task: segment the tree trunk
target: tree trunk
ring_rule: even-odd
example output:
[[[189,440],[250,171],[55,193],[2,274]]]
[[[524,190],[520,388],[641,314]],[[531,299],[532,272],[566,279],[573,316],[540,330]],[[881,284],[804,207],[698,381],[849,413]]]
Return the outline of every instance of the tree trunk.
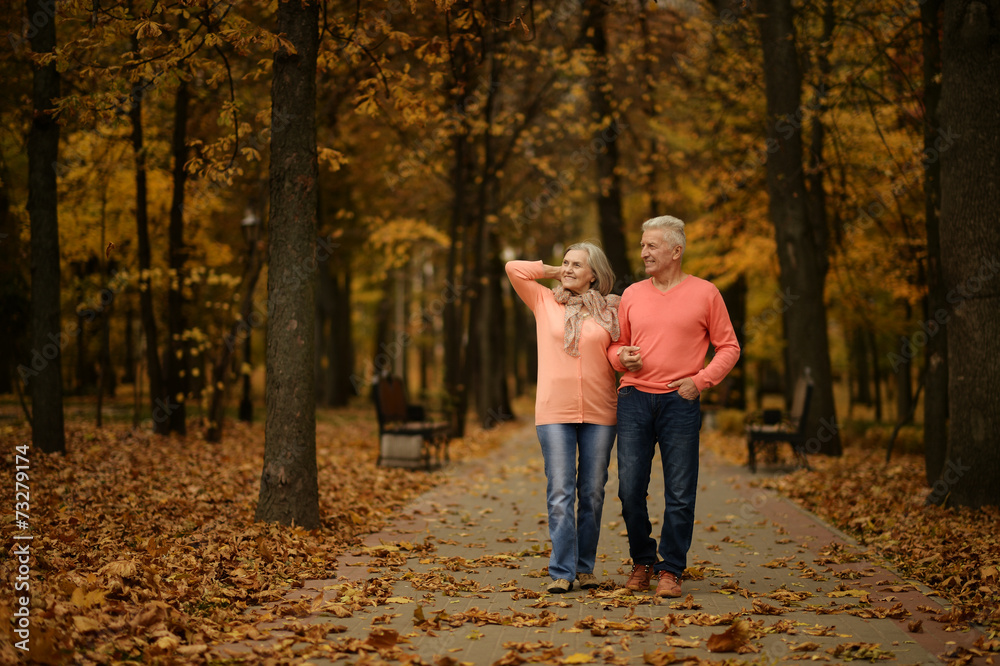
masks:
[[[272,91],[268,305],[266,368],[266,417],[264,461],[256,519],[313,529],[320,524],[317,481],[314,346],[315,282],[318,191],[318,171],[316,137],[316,71],[319,29],[318,6],[315,0],[281,0],[277,7],[278,32],[284,34],[295,48],[295,54],[280,48],[274,55]]]
[[[649,132],[649,146],[647,154],[642,157],[649,171],[644,183],[648,200],[648,217],[652,218],[665,213],[659,173],[660,157],[660,135],[656,132]],[[649,120],[655,119],[659,114],[657,110],[657,95],[654,89],[654,82],[658,80],[659,73],[655,71],[655,62],[649,58],[643,58],[641,62],[641,92],[644,100],[643,111]],[[641,4],[638,20],[642,41],[642,47],[646,52],[653,53],[655,46],[651,38],[651,28],[649,24],[650,12],[658,12],[659,8],[654,5]]]
[[[23,257],[19,231],[20,223],[11,213],[10,200],[10,174],[2,155],[0,155],[0,246],[8,260],[0,263],[0,310],[5,314],[0,320],[0,338],[8,343],[0,346],[0,395],[20,391],[19,387],[15,388],[13,371],[17,365],[17,359],[26,357],[24,347],[29,326],[29,288],[24,279],[22,262],[14,258]],[[27,371],[29,366],[21,366]]]
[[[140,81],[134,84],[130,106],[131,138],[135,162],[137,242],[138,247],[140,315],[146,340],[146,357],[150,389],[149,393],[153,431],[158,434],[169,434],[171,413],[178,407],[165,390],[162,368],[158,352],[158,336],[153,301],[152,285],[150,277],[151,259],[148,213],[148,192],[142,118],[143,99],[145,83]],[[132,35],[132,50],[138,52],[138,38]]]
[[[446,269],[446,288],[457,296],[446,300],[443,311],[445,376],[444,387],[447,396],[450,425],[450,437],[464,437],[469,387],[468,376],[467,341],[465,334],[470,273],[465,269],[469,243],[466,237],[470,221],[469,192],[472,176],[470,163],[472,148],[469,139],[471,129],[465,116],[466,106],[462,100],[470,78],[469,63],[465,42],[468,37],[464,35],[450,50],[453,74],[451,102],[457,116],[457,126],[452,136],[453,165],[450,181],[453,189],[449,228],[450,241]],[[450,10],[456,13],[467,8],[467,3],[463,2]]]
[[[873,402],[872,397],[871,384],[870,361],[867,342],[867,334],[861,326],[855,328],[851,335],[850,356],[854,367],[855,381],[855,389],[853,393],[853,401],[857,404],[871,406]]]
[[[330,406],[331,385],[330,380],[334,350],[331,343],[333,323],[331,310],[333,303],[333,285],[334,279],[328,266],[320,266],[317,272],[316,296],[315,333],[316,352],[314,361],[318,404],[325,406]]]
[[[882,383],[882,373],[879,358],[878,340],[874,331],[868,331],[868,346],[872,361],[872,380],[874,392],[874,417],[876,422],[881,422],[883,418]]]
[[[715,390],[718,395],[719,404],[722,408],[745,410],[747,406],[746,397],[746,389],[747,385],[745,357],[742,353],[735,366]],[[721,292],[741,348],[745,348],[745,335],[747,286],[745,278],[741,275],[727,288]]]
[[[354,350],[351,331],[351,277],[349,267],[336,267],[332,276],[333,300],[331,309],[329,361],[329,385],[328,402],[329,406],[346,406],[354,393],[351,378],[354,373]]]
[[[944,468],[947,451],[948,386],[947,347],[947,326],[937,325],[936,334],[928,336],[925,352],[924,435],[925,466],[927,482],[930,487],[939,479]],[[924,113],[924,151],[934,150],[934,143],[939,140],[940,123],[938,117],[938,108],[941,97],[941,54],[940,50],[941,0],[926,0],[920,4],[923,51]],[[936,312],[947,310],[946,289],[942,277],[939,209],[941,204],[940,159],[926,162],[924,173],[924,191],[927,246],[927,291],[924,314],[926,322],[933,321]]]
[[[317,348],[317,385],[322,404],[328,407],[346,406],[354,392],[352,378],[354,369],[353,360],[354,352],[351,338],[350,293],[350,279],[349,270],[333,265],[320,267],[318,272],[316,340]],[[325,365],[320,362],[325,357]]]
[[[167,395],[177,403],[170,415],[169,421],[170,431],[186,435],[186,399],[189,393],[189,347],[184,336],[187,327],[184,310],[183,283],[184,269],[187,253],[183,239],[187,150],[186,143],[188,110],[190,95],[187,83],[181,80],[176,93],[174,127],[172,146],[173,158],[173,194],[169,221],[169,257],[168,322],[168,339],[164,366]]]
[[[902,355],[898,357],[893,356],[892,367],[896,390],[896,423],[902,425],[910,416],[913,399],[912,372],[913,364],[911,358],[907,355]],[[909,321],[912,316],[912,309],[908,303],[904,303],[904,320]]]
[[[996,217],[1000,202],[1000,114],[1000,41],[1000,0],[969,2],[949,0],[944,3],[940,124],[955,142],[941,152],[941,210],[940,231],[942,268],[948,302],[954,306],[948,321],[949,422],[948,453],[943,473],[934,486],[944,485],[947,505],[977,507],[1000,504],[1000,416],[1000,364],[996,363],[1000,349],[1000,229]]]
[[[822,247],[816,240],[825,237],[822,220],[810,216],[810,205],[804,176],[802,127],[797,119],[801,117],[801,95],[802,75],[799,67],[791,0],[768,0],[762,4],[760,28],[763,47],[768,124],[767,141],[778,149],[768,157],[766,168],[770,217],[774,226],[780,270],[780,282],[783,292],[799,294],[799,300],[783,314],[788,342],[788,376],[795,379],[810,371],[814,382],[813,399],[806,425],[807,451],[840,456],[841,448],[833,392],[824,291],[827,260]]]
[[[610,88],[607,59],[608,48],[605,23],[609,5],[601,0],[584,0],[582,34],[584,43],[590,48],[590,79],[589,92],[592,121],[597,124],[591,143],[596,152],[595,161],[597,185],[596,190],[599,224],[604,249],[616,277],[615,293],[619,293],[632,281],[626,247],[622,211],[621,183],[617,171],[619,160],[618,140],[623,131],[608,96]]]
[[[134,330],[134,311],[130,299],[129,304],[126,309],[123,335],[124,339],[124,350],[123,373],[121,379],[122,383],[129,384],[133,384],[137,381],[135,367],[136,362],[135,353]]]
[[[233,323],[217,353],[211,377],[211,389],[208,411],[208,426],[205,436],[206,441],[216,443],[221,441],[224,427],[224,411],[230,377],[229,370],[232,359],[240,342],[247,341],[253,329],[260,324],[259,314],[254,311],[254,293],[264,262],[261,250],[252,245],[248,252],[242,283],[244,290],[240,307],[240,319]]]
[[[513,418],[506,381],[506,323],[502,287],[505,276],[499,257],[498,242],[495,226],[489,220],[498,218],[498,188],[495,137],[496,92],[504,76],[503,64],[496,56],[497,46],[490,35],[489,42],[490,87],[483,104],[483,154],[482,173],[479,184],[477,225],[478,229],[475,294],[477,298],[478,314],[470,319],[470,335],[477,336],[476,407],[481,427],[489,429]]]
[[[375,375],[394,375],[399,376],[401,367],[400,358],[403,349],[396,347],[393,337],[393,318],[395,310],[396,292],[395,286],[398,279],[397,271],[389,270],[382,282],[382,296],[376,308],[374,315],[374,347],[371,361]]]
[[[65,452],[61,359],[65,340],[61,329],[60,306],[60,263],[57,206],[58,202],[56,169],[60,128],[53,115],[54,101],[60,94],[60,76],[54,59],[44,66],[33,65],[33,116],[28,139],[28,212],[30,220],[31,272],[31,301],[32,358],[30,371],[22,371],[22,378],[27,374],[33,409],[32,444],[46,453]],[[35,27],[30,42],[32,51],[37,54],[52,53],[56,45],[55,17],[51,16]],[[46,3],[39,0],[26,0],[27,17],[45,12]]]

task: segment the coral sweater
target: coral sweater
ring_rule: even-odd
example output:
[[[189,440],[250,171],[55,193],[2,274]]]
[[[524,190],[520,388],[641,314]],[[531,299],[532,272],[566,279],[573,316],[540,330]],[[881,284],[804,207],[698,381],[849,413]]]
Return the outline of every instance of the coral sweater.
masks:
[[[617,421],[617,398],[614,371],[606,355],[612,336],[591,318],[583,321],[579,345],[580,357],[572,357],[563,350],[566,305],[556,302],[553,291],[535,281],[544,277],[543,262],[511,261],[504,268],[517,294],[532,311],[536,321],[538,357],[538,371],[535,416],[536,425],[571,423],[585,423],[601,425],[615,425]]]
[[[700,391],[717,385],[735,365],[740,355],[740,348],[727,310],[719,291],[711,282],[689,275],[682,282],[663,293],[648,279],[632,284],[624,291],[619,312],[621,334],[619,340],[608,347],[608,358],[616,370],[625,373],[620,380],[620,386],[633,386],[650,393],[667,393],[677,389],[668,387],[669,383],[691,376]],[[638,373],[628,372],[620,361],[617,350],[626,345],[639,346],[643,366]],[[715,354],[708,366],[704,363],[710,342],[715,348]]]

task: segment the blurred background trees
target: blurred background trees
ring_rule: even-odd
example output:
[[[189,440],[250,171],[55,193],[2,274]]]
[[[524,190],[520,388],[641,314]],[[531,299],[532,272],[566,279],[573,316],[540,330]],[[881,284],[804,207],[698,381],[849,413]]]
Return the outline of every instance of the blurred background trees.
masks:
[[[719,409],[751,409],[787,393],[807,366],[818,384],[811,433],[835,423],[819,450],[836,455],[846,429],[914,424],[921,432],[932,486],[959,456],[951,441],[976,442],[974,458],[989,469],[998,448],[989,405],[973,398],[996,369],[996,356],[973,335],[996,316],[965,317],[997,294],[997,244],[987,219],[997,204],[996,117],[968,110],[995,101],[998,78],[975,78],[976,63],[996,65],[996,3],[891,2],[688,0],[597,2],[591,0],[350,3],[330,0],[319,3],[315,102],[318,182],[314,242],[283,280],[315,280],[311,362],[317,405],[340,405],[367,392],[378,373],[403,375],[410,389],[448,412],[456,436],[471,417],[486,428],[515,416],[511,401],[535,380],[533,323],[503,280],[502,263],[512,257],[556,261],[569,243],[595,238],[609,251],[622,287],[640,278],[637,231],[644,218],[670,213],[689,223],[688,271],[712,280],[723,290],[745,351],[727,383],[705,398]],[[294,120],[272,98],[273,54],[290,43],[278,30],[279,2],[132,2],[20,3],[3,17],[6,42],[0,62],[7,93],[0,102],[0,241],[5,342],[3,389],[61,417],[61,395],[117,397],[95,412],[126,407],[132,420],[163,433],[199,430],[221,437],[223,407],[263,402],[267,313],[276,231],[271,163],[272,137]],[[56,448],[61,425],[45,416],[46,445]],[[56,276],[59,304],[36,292]],[[941,185],[951,183],[994,183],[966,191]],[[963,362],[984,370],[970,384]],[[40,318],[58,306],[58,323]],[[964,21],[993,28],[959,30]]]

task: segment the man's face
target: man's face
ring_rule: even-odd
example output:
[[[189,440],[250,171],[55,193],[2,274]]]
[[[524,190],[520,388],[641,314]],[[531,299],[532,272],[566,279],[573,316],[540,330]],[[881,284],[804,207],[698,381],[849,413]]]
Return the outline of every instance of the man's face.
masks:
[[[643,233],[641,241],[641,257],[647,274],[652,275],[660,274],[674,263],[680,259],[681,251],[680,246],[672,245],[667,239],[663,231],[656,230],[650,230]]]

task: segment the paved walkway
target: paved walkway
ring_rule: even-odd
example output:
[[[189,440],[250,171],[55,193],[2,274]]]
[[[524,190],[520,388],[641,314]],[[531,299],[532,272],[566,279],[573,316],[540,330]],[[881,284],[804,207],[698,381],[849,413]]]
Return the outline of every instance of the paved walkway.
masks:
[[[932,619],[944,611],[926,589],[861,556],[856,543],[785,500],[751,486],[747,470],[703,457],[694,537],[681,599],[657,599],[649,594],[630,594],[622,588],[630,567],[617,493],[616,469],[612,461],[596,574],[606,582],[600,589],[555,595],[545,592],[548,549],[543,470],[533,427],[524,427],[488,460],[452,465],[449,482],[418,499],[385,530],[366,539],[366,546],[338,562],[336,580],[309,581],[289,594],[282,618],[260,626],[287,646],[293,644],[312,664],[379,663],[420,659],[426,664],[565,663],[664,664],[687,659],[754,661],[761,664],[810,659],[833,663],[880,658],[903,664],[935,664],[954,645],[971,646],[975,634],[945,631],[945,624]],[[743,652],[709,652],[709,638],[724,633],[734,618],[746,618],[750,640]],[[651,516],[662,514],[662,481],[655,472],[650,490]],[[290,606],[297,604],[300,616],[287,625]],[[254,642],[232,647],[234,654],[254,648]]]

